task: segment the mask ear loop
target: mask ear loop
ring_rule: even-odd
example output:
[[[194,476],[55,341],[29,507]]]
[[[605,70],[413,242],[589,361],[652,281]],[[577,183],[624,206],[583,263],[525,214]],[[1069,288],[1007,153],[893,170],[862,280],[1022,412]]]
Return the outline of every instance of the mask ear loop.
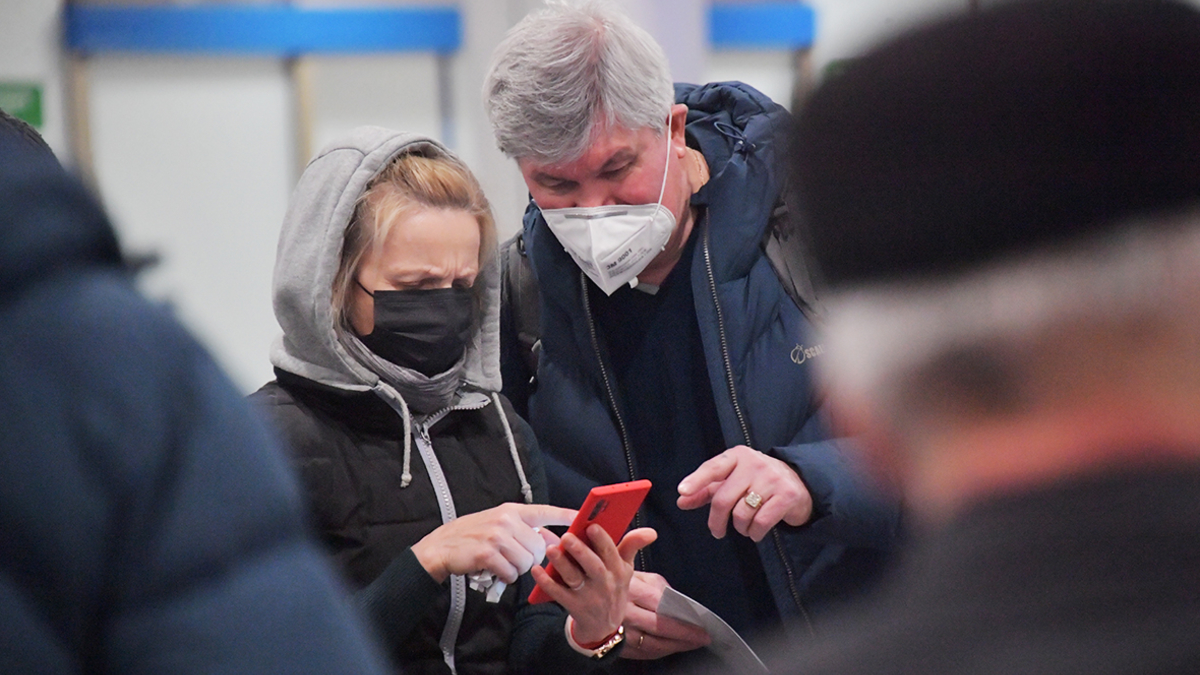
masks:
[[[370,296],[374,297],[373,293],[367,289],[356,276],[355,282],[362,290]]]
[[[670,160],[672,121],[673,123],[672,114],[668,115],[668,125],[666,133],[666,145],[667,151],[659,197],[656,206],[655,214],[651,215],[652,221],[657,213],[657,209],[663,209],[662,202],[665,192],[666,183],[668,175]],[[629,288],[636,288],[639,282],[636,275],[628,282]],[[660,250],[665,250],[667,244],[665,242]]]
[[[662,201],[665,194],[665,187],[669,168],[671,144],[672,120],[673,116],[669,114],[668,119],[668,125],[666,133],[667,145],[666,161],[664,167],[664,172],[657,205],[660,209],[662,206]]]

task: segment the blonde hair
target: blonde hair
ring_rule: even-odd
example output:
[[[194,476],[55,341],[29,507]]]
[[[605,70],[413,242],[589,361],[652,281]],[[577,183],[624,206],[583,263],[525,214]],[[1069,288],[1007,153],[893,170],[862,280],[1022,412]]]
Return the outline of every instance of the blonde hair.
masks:
[[[335,326],[342,329],[350,329],[348,316],[353,278],[369,247],[380,248],[394,223],[405,214],[421,207],[464,210],[475,218],[480,228],[480,270],[495,252],[496,238],[494,219],[488,202],[477,180],[461,160],[451,155],[416,150],[397,156],[376,177],[358,198],[354,214],[345,232],[338,270],[334,278],[332,290],[333,315]]]

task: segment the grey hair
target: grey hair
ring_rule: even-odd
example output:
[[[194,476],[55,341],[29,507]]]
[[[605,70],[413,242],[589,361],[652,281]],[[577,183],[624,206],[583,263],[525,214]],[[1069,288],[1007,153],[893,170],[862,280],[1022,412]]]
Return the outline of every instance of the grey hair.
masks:
[[[495,51],[483,88],[485,105],[499,149],[512,159],[528,158],[551,164],[571,161],[583,155],[596,132],[614,126],[635,130],[650,128],[661,135],[675,95],[665,53],[649,34],[621,12],[605,2],[592,0],[579,4],[548,2],[546,7],[528,15],[512,28]]]
[[[883,284],[843,292],[828,299],[824,351],[818,366],[831,386],[898,419],[920,417],[927,401],[944,408],[948,399],[951,408],[989,414],[1008,412],[1029,402],[1033,364],[1043,350],[1074,330],[1092,331],[1103,326],[1159,324],[1179,325],[1200,310],[1200,207],[1184,213],[1146,217],[1109,230],[1109,234],[1054,250],[1043,250],[999,262],[956,278],[905,284]]]

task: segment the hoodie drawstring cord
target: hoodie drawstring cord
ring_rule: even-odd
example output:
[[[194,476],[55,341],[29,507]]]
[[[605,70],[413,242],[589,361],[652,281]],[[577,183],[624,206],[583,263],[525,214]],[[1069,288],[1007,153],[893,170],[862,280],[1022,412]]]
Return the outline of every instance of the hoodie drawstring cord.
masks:
[[[518,451],[510,424],[504,411],[498,394],[494,392],[491,395],[502,423],[510,451],[521,485],[521,492],[527,504],[533,504],[533,497],[532,490],[519,457]]]
[[[407,404],[402,397],[397,397],[401,404],[403,415],[404,439],[403,465],[400,488],[405,488],[411,483],[412,477],[410,469],[411,463],[412,430],[411,425],[411,416]]]
[[[400,488],[406,488],[412,481],[411,466],[412,442],[412,423],[411,414],[407,404],[403,397],[381,381],[374,389],[378,395],[390,404],[393,409],[398,409],[394,402],[399,402],[398,411],[402,417],[404,433],[403,465]]]
[[[727,139],[734,142],[733,151],[738,153],[747,154],[756,150],[756,145],[748,142],[742,130],[732,125],[722,122],[715,122],[714,129],[720,133]]]
[[[499,395],[493,391],[491,396],[503,426],[508,446],[519,478],[521,492],[526,502],[533,504],[533,494],[520,459],[514,436],[508,419],[502,407]],[[411,483],[412,425],[411,413],[406,402],[402,396],[396,395],[388,395],[385,400],[393,400],[398,402],[404,426],[404,440],[403,467],[400,487],[405,488]],[[389,394],[388,387],[382,387],[383,391]]]

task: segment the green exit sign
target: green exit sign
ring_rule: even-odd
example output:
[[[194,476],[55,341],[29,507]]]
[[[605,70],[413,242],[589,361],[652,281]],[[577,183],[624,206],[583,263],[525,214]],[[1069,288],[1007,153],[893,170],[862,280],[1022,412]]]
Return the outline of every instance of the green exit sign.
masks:
[[[20,119],[35,127],[40,128],[43,124],[42,85],[25,82],[8,82],[0,81],[0,108],[11,115]]]

